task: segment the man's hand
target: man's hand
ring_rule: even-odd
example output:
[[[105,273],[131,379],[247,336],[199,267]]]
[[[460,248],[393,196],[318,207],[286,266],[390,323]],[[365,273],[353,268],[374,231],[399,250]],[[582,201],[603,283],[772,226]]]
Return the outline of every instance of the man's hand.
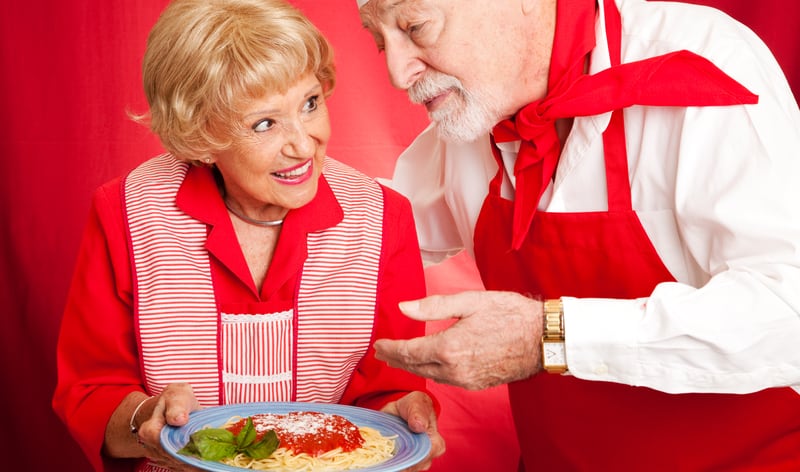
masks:
[[[430,321],[454,318],[458,319],[453,325],[438,333],[408,340],[394,340],[382,339],[375,342],[376,357],[391,365],[442,383],[454,385],[475,391],[529,377],[541,369],[541,340],[543,325],[543,303],[513,292],[483,291],[470,291],[453,295],[433,296],[400,304],[401,311],[411,318],[423,321]]]
[[[412,431],[419,433],[427,433],[432,443],[431,451],[426,459],[405,472],[415,472],[429,469],[433,459],[442,455],[445,451],[445,442],[438,431],[437,420],[432,400],[427,394],[417,391],[409,394],[393,402],[388,403],[381,411],[397,416],[405,420]]]

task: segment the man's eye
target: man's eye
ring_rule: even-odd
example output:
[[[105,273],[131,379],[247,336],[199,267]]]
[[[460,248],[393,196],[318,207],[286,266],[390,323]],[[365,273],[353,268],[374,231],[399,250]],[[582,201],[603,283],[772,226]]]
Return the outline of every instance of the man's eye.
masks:
[[[418,24],[413,24],[408,27],[407,31],[409,36],[417,36],[423,32],[424,31],[425,23],[416,23]]]
[[[315,96],[310,97],[307,101],[304,107],[304,111],[309,112],[316,110],[318,107],[319,95],[315,95]]]
[[[270,130],[274,125],[274,121],[270,119],[263,119],[254,124],[251,128],[256,132],[264,132]]]
[[[383,53],[385,50],[385,41],[382,35],[376,33],[372,33],[373,39],[379,53]]]

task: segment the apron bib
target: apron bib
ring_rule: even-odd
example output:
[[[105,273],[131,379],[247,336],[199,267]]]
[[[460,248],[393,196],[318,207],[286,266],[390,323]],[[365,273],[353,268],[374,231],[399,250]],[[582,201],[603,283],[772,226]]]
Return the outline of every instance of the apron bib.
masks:
[[[190,382],[201,406],[264,401],[338,403],[356,369],[368,350],[373,333],[383,231],[383,205],[383,191],[374,181],[333,160],[326,158],[323,172],[345,214],[339,224],[307,235],[308,255],[303,266],[294,309],[276,313],[267,311],[268,304],[259,302],[218,306],[206,244],[208,225],[184,213],[174,204],[189,165],[166,154],[141,164],[125,180],[125,207],[130,239],[134,286],[135,321],[145,387],[148,394],[158,394],[172,382]],[[137,471],[160,472],[167,470],[145,460],[138,463]]]
[[[507,385],[522,456],[521,469],[531,471],[587,470],[594,471],[797,470],[800,453],[800,399],[791,388],[777,388],[746,395],[722,394],[668,394],[647,388],[607,382],[585,381],[573,377],[540,373],[528,379]],[[614,111],[604,138],[608,212],[556,213],[537,211],[520,251],[511,250],[514,202],[499,196],[504,170],[497,148],[492,147],[500,164],[476,224],[474,238],[476,262],[487,290],[507,290],[553,298],[563,296],[629,299],[648,296],[659,282],[675,281],[661,260],[632,208],[622,110]]]
[[[800,402],[792,388],[771,389],[747,395],[701,394],[667,394],[647,388],[540,373],[532,378],[509,384],[508,389],[525,468],[529,471],[598,470],[727,470],[753,470],[758,463],[758,470],[793,470],[800,454]],[[607,162],[615,154],[606,152],[609,212],[567,213],[537,212],[525,243],[520,251],[510,251],[513,202],[499,197],[499,178],[494,178],[475,230],[476,261],[487,289],[539,294],[548,299],[562,296],[620,298],[634,298],[648,296],[658,282],[675,281],[661,261],[631,206],[626,167]],[[619,110],[610,126],[621,126]]]

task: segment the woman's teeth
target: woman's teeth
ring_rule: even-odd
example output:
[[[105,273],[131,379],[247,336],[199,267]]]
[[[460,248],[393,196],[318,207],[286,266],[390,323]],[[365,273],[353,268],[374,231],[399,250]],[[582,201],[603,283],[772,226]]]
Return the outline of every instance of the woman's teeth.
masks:
[[[280,178],[288,179],[300,176],[305,174],[309,169],[311,165],[310,159],[306,164],[287,172],[276,172],[272,174]]]

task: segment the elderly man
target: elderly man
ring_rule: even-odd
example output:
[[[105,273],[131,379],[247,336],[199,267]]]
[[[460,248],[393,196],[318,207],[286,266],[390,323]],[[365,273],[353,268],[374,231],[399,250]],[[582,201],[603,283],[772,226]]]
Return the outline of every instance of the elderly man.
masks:
[[[487,291],[433,297],[401,304],[404,313],[419,320],[458,319],[448,330],[418,339],[376,341],[379,359],[435,380],[476,390],[507,382],[525,470],[800,470],[800,185],[800,112],[777,62],[761,41],[745,27],[716,10],[681,3],[634,0],[358,0],[361,19],[386,57],[391,82],[427,109],[432,123],[399,159],[392,183],[414,204],[421,246],[427,261],[437,261],[464,249],[474,256]]]

